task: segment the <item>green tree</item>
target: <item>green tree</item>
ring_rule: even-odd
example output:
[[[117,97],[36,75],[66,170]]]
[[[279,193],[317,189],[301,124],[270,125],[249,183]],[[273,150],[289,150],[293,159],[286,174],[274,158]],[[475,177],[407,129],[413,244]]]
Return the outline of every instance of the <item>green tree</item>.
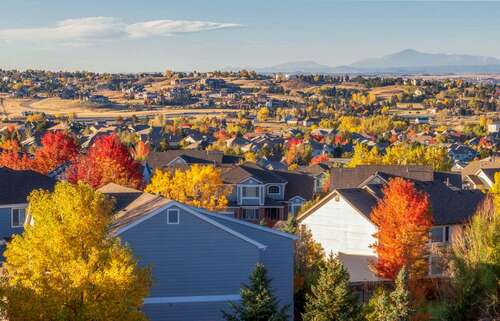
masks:
[[[106,197],[85,184],[72,185],[68,183],[62,182],[57,184],[53,193],[42,190],[33,191],[29,198],[29,211],[34,223],[27,225],[23,233],[14,237],[6,248],[3,276],[1,284],[1,293],[5,307],[5,318],[12,321],[21,320],[37,321],[54,320],[73,320],[77,321],[92,320],[129,321],[146,320],[145,316],[140,310],[151,285],[150,271],[139,267],[129,249],[121,245],[118,239],[108,236],[108,229],[111,222],[112,205]]]
[[[463,321],[479,319],[496,320],[500,319],[500,304],[499,299],[500,283],[500,210],[496,205],[500,194],[495,194],[493,189],[491,194],[485,200],[461,234],[454,238],[451,260],[451,292],[448,296],[448,304],[445,315],[445,320]]]
[[[312,288],[311,294],[306,295],[306,303],[305,312],[303,315],[303,321],[351,321],[360,320],[360,307],[356,295],[351,291],[349,280],[349,275],[340,260],[331,253],[322,269],[316,284]]]
[[[262,264],[258,264],[250,277],[250,286],[244,285],[240,291],[241,300],[241,304],[231,304],[232,313],[223,312],[224,318],[229,321],[284,321],[288,320],[288,306],[283,306],[280,310],[279,306],[279,302],[272,292],[271,281],[267,276],[267,270]]]
[[[408,287],[408,274],[404,266],[399,272],[395,281],[395,289],[390,293],[382,287],[377,289],[367,305],[365,317],[367,321],[409,321],[412,316],[413,310],[411,306],[410,293]]]

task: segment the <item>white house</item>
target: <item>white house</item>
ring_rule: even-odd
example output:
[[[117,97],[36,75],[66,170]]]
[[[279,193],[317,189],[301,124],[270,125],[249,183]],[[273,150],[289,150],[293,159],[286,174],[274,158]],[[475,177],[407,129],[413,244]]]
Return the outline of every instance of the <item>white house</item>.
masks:
[[[370,218],[372,210],[383,196],[383,187],[392,176],[382,173],[378,173],[357,188],[335,189],[314,206],[298,217],[298,221],[310,229],[315,240],[321,244],[326,253],[332,252],[340,257],[349,273],[352,283],[359,283],[370,282],[379,280],[368,267],[370,260],[376,260],[376,254],[371,246],[377,240],[373,237],[378,228]],[[431,231],[431,248],[440,247],[451,241],[454,233],[468,220],[475,211],[477,206],[484,197],[481,192],[473,190],[459,190],[438,180],[425,182],[413,180],[416,190],[424,191],[429,195],[433,216],[434,225]],[[432,250],[429,259],[429,276],[442,276],[442,265],[437,255],[432,255]]]

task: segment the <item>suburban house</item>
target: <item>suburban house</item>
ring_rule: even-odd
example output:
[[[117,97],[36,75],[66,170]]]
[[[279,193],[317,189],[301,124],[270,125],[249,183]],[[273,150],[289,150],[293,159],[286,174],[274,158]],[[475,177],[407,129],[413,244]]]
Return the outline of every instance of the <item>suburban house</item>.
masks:
[[[235,165],[230,167],[222,168],[222,178],[224,183],[230,187],[231,191],[228,209],[238,218],[256,223],[264,220],[269,223],[287,219],[289,214],[295,215],[303,204],[307,201],[312,199],[314,195],[315,178],[311,176],[303,173],[278,170],[269,170],[253,163],[243,163],[245,164]]]
[[[495,173],[500,171],[500,155],[494,155],[480,160],[475,160],[471,162],[463,168],[461,172],[464,188],[475,189],[489,189],[494,181],[494,177]]]
[[[332,168],[330,171],[330,191],[337,189],[356,188],[362,186],[367,181],[373,178],[377,173],[381,173],[401,177],[408,179],[420,181],[440,181],[451,187],[458,189],[462,189],[462,181],[459,173],[453,172],[435,172],[430,166],[420,165],[360,165],[354,168]]]
[[[132,249],[140,265],[152,267],[153,283],[149,297],[145,299],[143,309],[150,320],[216,321],[223,320],[221,310],[229,311],[229,302],[236,302],[240,299],[239,292],[242,284],[248,284],[248,278],[258,262],[267,268],[274,292],[282,305],[290,305],[290,315],[293,310],[293,276],[295,236],[258,225],[235,219],[228,216],[185,205],[178,202],[111,183],[101,188],[100,191],[116,200],[115,215],[110,231],[110,235],[117,236]]]
[[[338,254],[346,267],[354,284],[363,284],[380,281],[369,268],[369,262],[376,259],[376,254],[370,246],[376,242],[373,235],[377,232],[377,227],[370,218],[371,213],[379,200],[383,198],[383,186],[395,175],[377,172],[358,186],[353,188],[335,188],[329,194],[316,204],[298,217],[299,222],[309,227],[315,240],[321,244],[327,253],[332,252]],[[436,249],[448,243],[456,232],[474,213],[478,204],[484,199],[484,194],[479,191],[458,189],[439,180],[430,180],[426,181],[411,179],[417,190],[427,193],[431,204],[434,225],[431,232],[431,249]],[[431,254],[436,252],[431,251],[429,258],[429,276],[442,276],[443,266],[438,256]]]
[[[197,164],[201,165],[226,166],[240,162],[242,158],[238,156],[226,155],[222,152],[218,151],[190,150],[169,150],[161,152],[151,152],[148,157],[145,164],[145,174],[144,178],[147,183],[154,172],[157,169],[163,170],[171,168],[186,168],[192,165]]]
[[[38,189],[53,190],[56,180],[44,175],[31,171],[18,171],[3,167],[0,167],[0,239],[1,251],[3,254],[4,245],[11,239],[12,235],[22,233],[25,221],[27,208],[27,199],[29,195],[33,190]]]

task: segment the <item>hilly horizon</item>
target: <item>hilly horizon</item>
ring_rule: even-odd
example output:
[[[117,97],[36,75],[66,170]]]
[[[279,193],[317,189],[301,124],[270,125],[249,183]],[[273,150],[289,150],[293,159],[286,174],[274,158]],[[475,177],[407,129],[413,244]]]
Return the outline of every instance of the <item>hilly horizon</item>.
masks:
[[[398,74],[411,73],[440,73],[487,72],[500,73],[500,59],[494,57],[478,56],[462,54],[426,53],[418,51],[414,49],[406,49],[399,52],[375,58],[369,58],[358,61],[348,65],[336,66],[330,66],[308,60],[302,61],[293,61],[267,67],[253,69],[257,72],[264,73],[275,73],[279,72],[288,73],[304,73],[308,74],[319,73],[394,73]]]

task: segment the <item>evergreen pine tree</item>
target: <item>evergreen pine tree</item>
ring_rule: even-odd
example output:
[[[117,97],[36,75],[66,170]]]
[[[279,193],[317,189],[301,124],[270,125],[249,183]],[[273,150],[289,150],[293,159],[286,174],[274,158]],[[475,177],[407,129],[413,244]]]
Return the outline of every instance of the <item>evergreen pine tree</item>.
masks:
[[[397,321],[407,321],[411,320],[412,308],[410,300],[410,295],[408,287],[408,275],[407,271],[404,266],[399,272],[395,281],[395,290],[390,294],[390,298],[393,308],[393,313],[392,320]]]
[[[262,264],[258,264],[250,277],[250,286],[244,285],[240,291],[241,299],[241,304],[231,304],[231,306],[233,313],[227,313],[223,311],[223,317],[228,321],[284,321],[288,320],[288,315],[287,311],[290,307],[286,306],[279,309],[279,303],[277,299],[273,294],[270,284],[271,280],[267,276],[267,271]]]
[[[410,294],[408,288],[408,274],[404,266],[399,272],[395,281],[395,289],[390,293],[385,289],[381,288],[377,289],[375,293],[369,301],[365,315],[366,321],[409,321],[413,312],[410,300]]]
[[[351,291],[349,281],[349,275],[340,260],[332,254],[330,254],[325,264],[321,269],[320,275],[318,281],[312,288],[311,294],[306,295],[306,303],[305,312],[303,315],[303,321],[353,321],[360,320],[360,307],[356,295]]]

